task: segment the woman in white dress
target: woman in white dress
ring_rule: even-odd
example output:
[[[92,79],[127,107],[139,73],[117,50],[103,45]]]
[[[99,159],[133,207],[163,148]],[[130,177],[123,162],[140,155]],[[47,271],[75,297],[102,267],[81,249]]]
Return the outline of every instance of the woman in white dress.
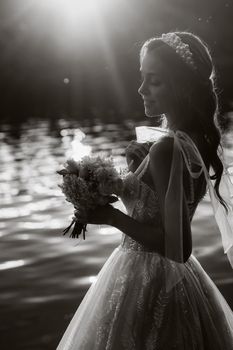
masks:
[[[131,142],[125,151],[130,172],[124,178],[125,186],[121,198],[127,210],[127,215],[109,204],[90,213],[87,223],[112,225],[122,232],[121,244],[112,252],[82,301],[58,345],[57,350],[184,350],[233,350],[233,313],[223,296],[192,253],[191,221],[198,204],[208,190],[222,237],[224,250],[233,268],[233,233],[231,225],[232,215],[230,198],[227,185],[229,179],[221,161],[221,135],[216,120],[218,112],[217,98],[214,85],[214,73],[211,56],[206,46],[200,38],[188,32],[174,32],[150,39],[144,43],[140,53],[142,83],[138,91],[143,98],[146,116],[151,117],[163,116],[164,129],[159,129],[162,135],[152,144]],[[212,168],[212,175],[208,174]]]

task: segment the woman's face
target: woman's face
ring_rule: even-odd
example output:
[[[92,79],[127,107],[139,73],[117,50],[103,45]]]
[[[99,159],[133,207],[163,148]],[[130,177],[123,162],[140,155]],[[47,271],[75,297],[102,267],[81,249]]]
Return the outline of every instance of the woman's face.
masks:
[[[145,111],[146,116],[151,117],[157,116],[163,114],[169,114],[172,110],[172,102],[170,90],[164,78],[164,73],[165,68],[163,63],[158,54],[156,54],[156,49],[148,52],[144,55],[142,60],[140,69],[142,78],[142,83],[138,91],[143,98]]]

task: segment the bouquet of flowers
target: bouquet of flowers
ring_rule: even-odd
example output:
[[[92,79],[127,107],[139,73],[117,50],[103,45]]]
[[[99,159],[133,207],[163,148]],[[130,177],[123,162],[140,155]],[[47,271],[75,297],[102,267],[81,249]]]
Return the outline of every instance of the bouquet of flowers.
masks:
[[[70,236],[77,239],[82,232],[85,240],[86,225],[86,219],[89,211],[100,205],[104,205],[116,202],[123,189],[123,181],[121,176],[115,168],[113,162],[112,158],[103,158],[99,156],[95,157],[85,156],[78,162],[71,159],[67,161],[63,169],[56,172],[64,177],[61,185],[59,185],[66,198],[66,200],[74,205],[75,210],[75,214],[71,223],[63,232],[63,236],[69,231],[74,223],[74,228]]]

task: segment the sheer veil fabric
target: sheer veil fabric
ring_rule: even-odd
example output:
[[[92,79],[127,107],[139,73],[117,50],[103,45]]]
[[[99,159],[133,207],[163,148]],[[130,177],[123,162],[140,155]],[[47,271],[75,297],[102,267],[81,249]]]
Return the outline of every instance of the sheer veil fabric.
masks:
[[[233,185],[228,171],[228,167],[225,163],[223,156],[219,151],[219,155],[223,163],[224,169],[220,184],[220,193],[227,204],[229,211],[227,213],[219,201],[208,171],[197,147],[190,137],[185,133],[181,131],[171,132],[174,137],[174,145],[172,166],[170,178],[171,180],[171,184],[175,181],[176,175],[176,167],[181,161],[179,153],[183,156],[186,165],[190,174],[193,178],[198,178],[203,172],[205,177],[215,218],[221,235],[224,252],[228,257],[229,261],[233,269]],[[177,187],[173,186],[169,186],[166,196],[166,202],[165,211],[169,210],[167,208],[174,197],[173,191],[177,192]],[[199,171],[194,172],[191,167],[184,152],[184,148],[189,149],[189,155],[191,155],[191,165],[194,164],[200,167]],[[170,229],[168,229],[167,231],[169,236]],[[181,254],[178,249],[179,257]]]

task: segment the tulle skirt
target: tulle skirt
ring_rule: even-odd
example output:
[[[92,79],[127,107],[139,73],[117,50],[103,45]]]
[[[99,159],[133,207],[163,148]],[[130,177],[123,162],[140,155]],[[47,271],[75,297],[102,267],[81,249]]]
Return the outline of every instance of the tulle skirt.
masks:
[[[95,282],[91,286],[82,301],[58,345],[57,350],[195,350],[233,350],[233,312],[216,286],[192,254],[185,264],[185,273],[183,279],[167,294],[164,284],[164,260],[162,256],[154,252],[136,251],[127,249],[120,245],[112,253],[100,271]]]

